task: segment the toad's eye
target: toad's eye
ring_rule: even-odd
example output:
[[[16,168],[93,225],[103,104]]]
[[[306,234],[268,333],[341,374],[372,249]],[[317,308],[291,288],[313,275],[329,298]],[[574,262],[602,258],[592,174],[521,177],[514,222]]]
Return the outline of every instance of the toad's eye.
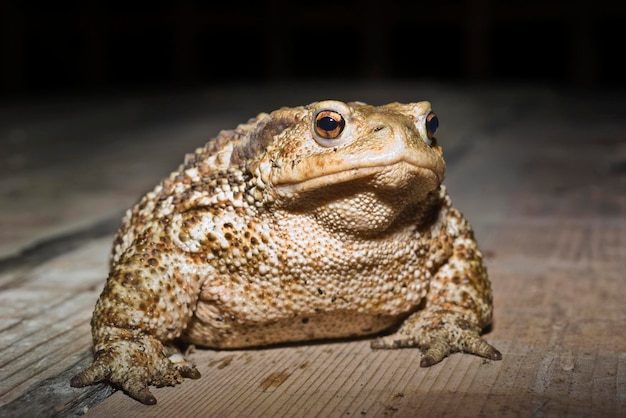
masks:
[[[437,115],[433,112],[432,111],[427,115],[425,123],[426,127],[427,135],[429,139],[432,139],[439,126],[439,121]]]
[[[342,115],[337,112],[330,110],[321,110],[315,117],[315,124],[314,122],[315,132],[321,137],[327,139],[335,139],[341,134],[345,126],[345,120]]]

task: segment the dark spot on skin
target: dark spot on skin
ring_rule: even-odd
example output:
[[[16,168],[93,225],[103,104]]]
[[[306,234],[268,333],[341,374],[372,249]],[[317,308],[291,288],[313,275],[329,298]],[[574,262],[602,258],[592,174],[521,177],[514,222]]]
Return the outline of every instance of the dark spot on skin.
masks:
[[[154,266],[158,265],[158,261],[154,258],[150,258],[149,260],[148,258],[148,264],[152,265],[150,266]]]
[[[334,302],[338,299],[336,297],[332,297],[331,300],[331,302]]]
[[[224,234],[225,239],[230,241],[232,238],[232,234],[228,232]]]
[[[319,295],[323,295],[323,292],[321,288],[318,288],[317,291]]]
[[[456,324],[460,329],[467,330],[474,330],[476,327],[466,320],[462,319],[457,319]]]
[[[301,321],[303,324],[307,324],[309,322],[309,318],[307,317],[303,318],[302,317]]]
[[[461,297],[463,304],[462,306],[467,309],[472,309],[476,306],[474,300],[469,293],[465,291],[461,293]]]

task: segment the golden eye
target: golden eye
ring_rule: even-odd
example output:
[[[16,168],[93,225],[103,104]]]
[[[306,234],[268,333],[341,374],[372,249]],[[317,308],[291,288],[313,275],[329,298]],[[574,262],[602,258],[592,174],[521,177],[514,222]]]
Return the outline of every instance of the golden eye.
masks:
[[[345,126],[345,120],[342,115],[337,112],[330,110],[321,110],[315,117],[315,132],[321,137],[327,139],[335,139],[341,134]]]
[[[433,112],[432,111],[427,115],[425,125],[426,123],[426,127],[428,139],[432,139],[439,126],[439,121],[437,115]]]

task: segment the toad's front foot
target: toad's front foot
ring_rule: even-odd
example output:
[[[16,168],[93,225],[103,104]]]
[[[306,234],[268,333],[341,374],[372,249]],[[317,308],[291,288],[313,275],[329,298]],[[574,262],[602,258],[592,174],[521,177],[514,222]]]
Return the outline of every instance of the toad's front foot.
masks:
[[[437,363],[450,354],[456,352],[464,352],[473,354],[493,360],[501,360],[503,355],[480,336],[480,328],[453,313],[443,313],[439,312],[427,316],[409,317],[396,333],[376,339],[371,344],[372,349],[390,349],[414,347],[420,348],[424,354],[420,362],[420,367],[428,367]]]
[[[119,339],[112,341],[107,341],[106,345],[95,353],[95,359],[86,369],[72,378],[69,384],[73,387],[82,387],[103,381],[107,381],[112,384],[119,387],[135,399],[147,405],[156,404],[156,399],[147,386],[152,385],[159,387],[175,385],[182,382],[185,377],[195,379],[199,378],[200,374],[194,365],[186,361],[180,361],[172,362],[167,356],[166,349],[159,340],[146,335],[142,335],[127,339]]]

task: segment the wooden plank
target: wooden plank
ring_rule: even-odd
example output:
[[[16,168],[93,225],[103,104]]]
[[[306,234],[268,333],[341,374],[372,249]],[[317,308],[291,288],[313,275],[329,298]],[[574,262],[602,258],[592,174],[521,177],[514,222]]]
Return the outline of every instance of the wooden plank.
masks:
[[[593,126],[568,125],[565,119],[534,123],[546,119],[540,97],[529,96],[516,105],[519,112],[503,122],[487,124],[484,131],[466,137],[474,141],[470,152],[457,161],[448,178],[456,202],[468,212],[484,242],[495,292],[496,320],[488,339],[505,353],[502,362],[487,362],[468,356],[454,355],[429,370],[417,367],[418,353],[413,351],[371,352],[366,341],[230,353],[202,351],[195,354],[204,378],[198,381],[158,391],[159,405],[146,409],[119,392],[89,412],[90,417],[125,413],[133,416],[168,415],[181,412],[190,416],[345,416],[350,415],[383,416],[444,415],[553,416],[622,416],[625,410],[623,383],[626,373],[617,363],[626,351],[623,299],[625,238],[624,195],[612,191],[624,183],[610,174],[608,152],[619,145],[614,139],[599,143],[587,139],[594,134]],[[228,374],[206,367],[223,356],[229,359]],[[578,150],[563,161],[562,151],[576,143]],[[515,103],[499,108],[502,114],[516,108]],[[569,127],[562,131],[551,127],[560,123]],[[296,367],[305,360],[307,367],[303,370]],[[585,199],[593,191],[594,201]],[[332,355],[324,357],[324,350],[332,351]]]
[[[37,383],[60,374],[74,364],[88,352],[91,346],[89,320],[90,314],[101,290],[107,267],[106,261],[112,237],[108,236],[89,243],[73,251],[35,266],[23,266],[20,282],[12,281],[5,285],[0,293],[0,317],[6,325],[0,329],[0,405],[9,404]]]
[[[16,193],[16,201],[0,209],[17,221],[19,202],[26,208],[44,206],[47,212],[61,215],[70,204],[75,211],[61,221],[51,239],[22,252],[26,245],[41,242],[45,228],[11,232],[11,221],[2,224],[9,229],[0,241],[4,245],[21,233],[23,246],[0,264],[0,416],[73,416],[88,410],[88,417],[109,416],[413,416],[626,416],[626,318],[623,307],[626,264],[626,186],[624,174],[626,125],[619,115],[620,101],[608,96],[571,97],[540,89],[467,89],[421,85],[360,88],[303,88],[298,99],[290,89],[257,92],[242,118],[224,109],[225,118],[242,119],[280,104],[303,104],[320,95],[380,103],[417,97],[432,99],[442,119],[442,140],[449,159],[447,183],[455,203],[473,223],[491,274],[495,300],[495,323],[486,338],[502,351],[505,359],[495,363],[459,353],[428,369],[420,368],[418,350],[370,351],[368,340],[296,345],[269,349],[230,351],[198,350],[191,355],[204,377],[175,387],[154,390],[159,402],[154,408],[141,405],[120,392],[99,403],[111,390],[105,385],[73,390],[66,382],[91,359],[88,319],[105,279],[111,236],[121,210],[169,169],[161,153],[171,153],[176,165],[188,149],[176,154],[167,142],[188,128],[181,146],[213,122],[175,112],[169,128],[156,136],[149,122],[169,108],[165,104],[147,105],[142,124],[119,126],[120,139],[106,156],[87,154],[86,161],[94,167],[108,167],[105,185],[92,173],[88,179],[89,193],[69,181],[63,200],[55,201],[43,189],[30,198]],[[80,171],[62,171],[53,164],[41,172],[25,170],[31,180],[50,174],[49,184],[76,176]],[[183,110],[215,104],[200,94],[187,97]],[[71,218],[89,207],[91,219],[106,220],[99,228]],[[243,89],[229,92],[230,110],[251,92]],[[0,177],[0,192],[15,183],[15,177]],[[93,115],[77,133],[104,122]],[[160,167],[134,165],[144,157]],[[88,109],[82,114],[106,116],[106,105],[102,114]],[[74,124],[82,113],[69,109]],[[272,102],[252,103],[270,95]],[[137,138],[138,143],[123,145],[130,138]],[[155,147],[144,149],[154,138]],[[109,140],[113,133],[99,137]]]

